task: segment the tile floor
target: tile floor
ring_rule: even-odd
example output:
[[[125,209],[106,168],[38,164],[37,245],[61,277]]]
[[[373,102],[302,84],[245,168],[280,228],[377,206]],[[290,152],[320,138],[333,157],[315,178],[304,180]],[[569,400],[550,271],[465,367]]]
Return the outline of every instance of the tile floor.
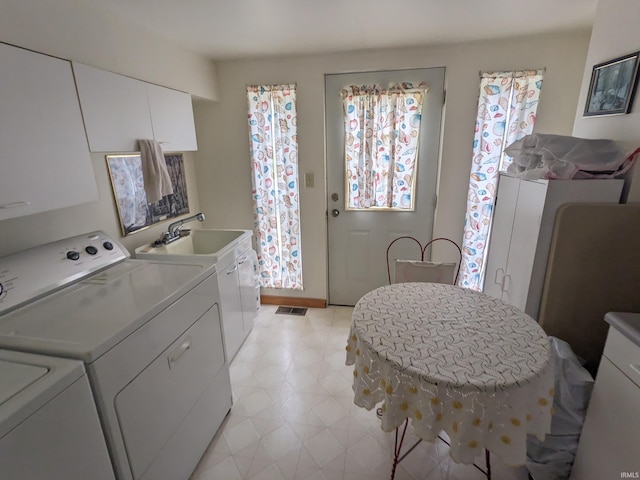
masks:
[[[369,480],[388,479],[391,471],[394,434],[381,431],[375,412],[354,405],[351,387],[352,367],[345,366],[345,346],[350,324],[352,308],[331,306],[325,309],[308,309],[306,316],[275,315],[276,306],[262,306],[254,328],[232,362],[230,367],[233,392],[233,407],[190,480],[239,480],[244,479],[267,480]],[[442,442],[433,443],[423,442],[400,463],[396,472],[396,480],[473,480],[486,478],[475,467],[454,464],[448,455],[448,447]],[[493,478],[499,480],[527,480],[526,468],[507,468],[494,457],[492,461]]]

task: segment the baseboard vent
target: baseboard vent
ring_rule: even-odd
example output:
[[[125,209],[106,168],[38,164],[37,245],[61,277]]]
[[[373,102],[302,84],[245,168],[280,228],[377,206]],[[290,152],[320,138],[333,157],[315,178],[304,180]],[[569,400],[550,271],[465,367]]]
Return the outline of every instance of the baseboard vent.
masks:
[[[300,316],[304,316],[307,312],[307,308],[297,307],[296,307],[279,306],[276,311],[276,314],[283,314]]]

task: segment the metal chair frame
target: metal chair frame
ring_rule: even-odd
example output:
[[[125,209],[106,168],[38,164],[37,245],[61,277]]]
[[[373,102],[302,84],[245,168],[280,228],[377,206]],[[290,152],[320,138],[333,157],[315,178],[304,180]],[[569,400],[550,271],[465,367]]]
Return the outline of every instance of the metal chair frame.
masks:
[[[408,239],[416,242],[420,249],[421,256],[419,261],[424,261],[425,252],[427,248],[437,241],[445,241],[454,245],[458,251],[459,255],[458,263],[456,273],[454,280],[454,285],[457,283],[461,266],[462,258],[462,251],[459,245],[451,239],[444,237],[440,237],[433,239],[425,244],[423,248],[422,244],[415,238],[410,236],[402,236],[393,240],[388,246],[386,252],[386,264],[389,284],[391,284],[391,279],[389,259],[389,253],[393,244],[402,239]]]

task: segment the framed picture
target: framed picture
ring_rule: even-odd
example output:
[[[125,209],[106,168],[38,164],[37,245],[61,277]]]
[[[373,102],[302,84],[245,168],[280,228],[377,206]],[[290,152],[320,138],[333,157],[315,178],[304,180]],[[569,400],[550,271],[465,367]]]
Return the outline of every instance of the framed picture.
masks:
[[[593,68],[584,115],[589,116],[623,114],[629,113],[633,100],[638,78],[638,62],[640,51],[596,65]]]
[[[167,195],[156,202],[148,203],[144,187],[141,157],[139,153],[125,154],[107,155],[106,159],[123,236],[128,235],[147,228],[152,225],[174,217],[189,213],[188,199],[183,159],[182,154],[165,154],[164,156],[173,189],[173,194]]]

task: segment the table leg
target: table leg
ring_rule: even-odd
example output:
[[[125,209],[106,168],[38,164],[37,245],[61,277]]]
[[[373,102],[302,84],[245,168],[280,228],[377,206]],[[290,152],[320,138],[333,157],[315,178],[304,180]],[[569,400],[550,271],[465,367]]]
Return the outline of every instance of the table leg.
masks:
[[[402,446],[404,440],[409,419],[407,418],[404,423],[402,433],[399,437],[399,427],[397,427],[395,432],[394,453],[394,457],[391,474],[390,480],[394,480],[396,468],[399,463],[412,451],[413,451],[422,440],[418,439],[404,454],[400,455]]]
[[[485,449],[485,462],[486,466],[485,471],[479,466],[474,463],[472,465],[487,477],[488,480],[492,479],[491,473],[490,458],[490,454],[489,450]],[[449,445],[451,444],[440,435],[439,434],[437,438],[441,440],[445,444]]]
[[[402,432],[400,435],[398,430],[402,427],[397,427],[395,432],[394,455],[390,480],[394,480],[397,466],[407,455],[413,451],[422,440],[420,439],[405,452],[404,454],[400,455],[408,424],[409,419],[407,417],[402,428]],[[486,469],[484,470],[474,463],[473,466],[483,473],[487,478],[487,480],[492,480],[490,460],[490,454],[489,450],[485,449],[485,459]],[[438,438],[448,445],[450,444],[438,434]],[[378,416],[381,417],[381,409],[379,409]]]
[[[486,470],[485,474],[486,474],[488,480],[491,480],[491,474],[490,457],[490,453],[488,449],[485,449],[485,454]]]

